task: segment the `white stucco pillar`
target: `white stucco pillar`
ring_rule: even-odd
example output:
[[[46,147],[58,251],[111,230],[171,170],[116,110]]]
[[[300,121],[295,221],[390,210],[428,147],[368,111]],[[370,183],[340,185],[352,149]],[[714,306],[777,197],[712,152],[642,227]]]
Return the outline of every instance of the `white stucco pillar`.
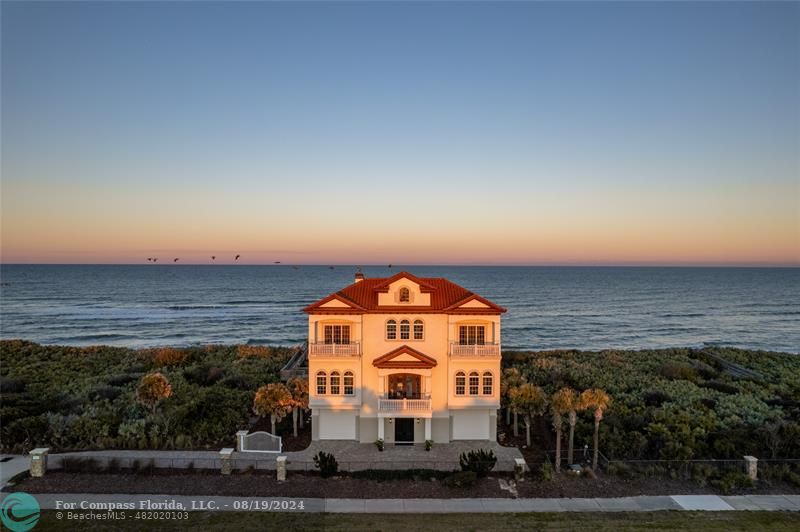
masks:
[[[379,417],[378,418],[378,439],[384,440],[384,430],[385,418]]]
[[[431,429],[431,425],[432,421],[431,418],[425,418],[425,440],[432,440]]]

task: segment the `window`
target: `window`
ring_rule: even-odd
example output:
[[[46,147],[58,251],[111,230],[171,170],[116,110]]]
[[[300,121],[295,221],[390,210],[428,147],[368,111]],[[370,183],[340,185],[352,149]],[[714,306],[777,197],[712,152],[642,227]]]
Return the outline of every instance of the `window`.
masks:
[[[326,394],[327,377],[325,371],[321,371],[317,373],[316,382],[318,395],[322,395]]]
[[[457,372],[455,380],[455,395],[465,395],[466,378],[464,372]]]
[[[399,302],[403,303],[407,303],[410,302],[410,292],[408,288],[404,287],[402,287],[399,291]]]
[[[469,395],[478,395],[479,389],[479,376],[477,372],[471,372],[469,375]]]
[[[422,320],[415,320],[413,326],[414,340],[423,340],[424,334],[424,328]]]
[[[406,340],[410,339],[410,322],[407,320],[402,320],[400,323],[400,340]]]
[[[492,373],[487,371],[483,373],[483,389],[482,391],[483,395],[493,395],[493,377]]]
[[[397,325],[395,320],[388,320],[386,326],[386,336],[387,340],[395,340],[397,337]]]
[[[324,325],[324,344],[350,344],[350,325]]]
[[[485,327],[482,325],[467,325],[459,327],[459,344],[464,345],[484,345],[485,341]]]
[[[350,396],[354,395],[354,374],[350,371],[346,371],[344,374],[343,381],[344,395],[350,395]]]
[[[340,392],[340,376],[339,372],[335,371],[330,374],[330,394],[334,395],[338,395]]]

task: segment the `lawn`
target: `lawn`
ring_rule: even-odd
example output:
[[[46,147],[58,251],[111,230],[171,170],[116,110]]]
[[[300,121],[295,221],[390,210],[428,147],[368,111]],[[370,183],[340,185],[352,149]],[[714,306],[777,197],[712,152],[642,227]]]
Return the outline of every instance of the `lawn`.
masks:
[[[127,512],[126,519],[112,522],[104,521],[82,521],[80,526],[83,531],[100,530],[139,530],[143,528],[173,530],[197,529],[202,530],[229,530],[233,531],[266,529],[275,530],[340,530],[401,531],[434,529],[439,532],[481,530],[590,530],[594,531],[649,530],[699,530],[710,531],[763,530],[780,531],[798,530],[798,514],[777,512],[671,512],[633,513],[548,513],[448,514],[362,514],[276,513],[190,512],[188,520],[151,522],[138,521],[133,518],[134,512]],[[38,530],[75,530],[76,522],[56,519],[56,511],[43,511]]]

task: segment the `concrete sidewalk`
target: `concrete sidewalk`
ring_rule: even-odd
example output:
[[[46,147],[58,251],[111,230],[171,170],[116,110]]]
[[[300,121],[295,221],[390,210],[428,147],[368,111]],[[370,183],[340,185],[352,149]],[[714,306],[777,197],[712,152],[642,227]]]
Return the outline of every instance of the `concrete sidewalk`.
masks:
[[[8,459],[8,460],[0,462],[0,488],[4,487],[8,482],[12,478],[18,474],[29,470],[30,466],[30,455],[10,455],[4,454],[0,456],[0,460]]]
[[[183,511],[267,511],[357,513],[509,513],[532,512],[645,512],[670,510],[685,511],[732,511],[741,510],[764,511],[800,511],[800,495],[764,495],[730,496],[701,495],[645,496],[619,498],[531,499],[474,498],[464,499],[323,499],[315,498],[200,496],[107,494],[33,494],[43,509],[64,509],[66,504],[75,504],[76,511],[81,511],[81,505],[135,503],[136,509],[160,509],[155,505],[167,503],[172,505],[172,509]],[[8,494],[2,493],[0,500]]]

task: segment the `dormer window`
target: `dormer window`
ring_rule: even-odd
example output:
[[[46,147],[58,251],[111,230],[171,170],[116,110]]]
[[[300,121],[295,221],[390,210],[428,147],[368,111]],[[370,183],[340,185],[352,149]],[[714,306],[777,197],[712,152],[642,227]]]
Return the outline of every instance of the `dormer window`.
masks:
[[[399,291],[399,302],[402,303],[406,303],[410,302],[410,292],[408,288],[404,287],[402,287]]]

